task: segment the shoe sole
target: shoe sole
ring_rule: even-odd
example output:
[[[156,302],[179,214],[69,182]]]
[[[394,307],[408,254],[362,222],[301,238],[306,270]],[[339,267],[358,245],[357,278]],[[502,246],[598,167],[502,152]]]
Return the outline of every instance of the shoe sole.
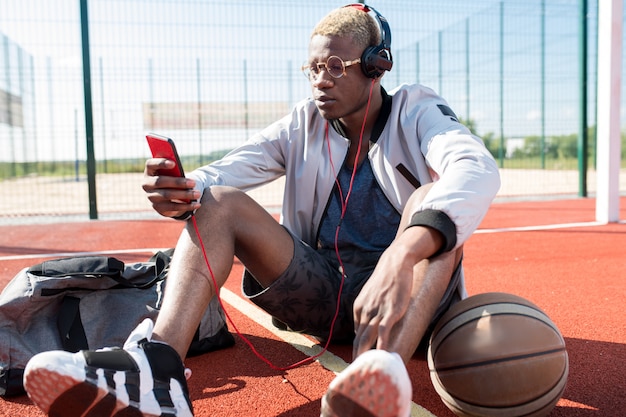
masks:
[[[139,410],[120,401],[113,395],[89,381],[78,380],[68,375],[63,375],[51,370],[43,368],[38,368],[30,371],[25,377],[25,383],[28,387],[28,394],[33,402],[51,417],[159,417],[153,414],[144,414]]]
[[[336,386],[329,389],[323,400],[323,417],[399,417],[401,408],[392,400],[399,397],[400,393],[389,375],[381,372],[372,372],[367,369],[361,372],[353,374]]]
[[[412,388],[406,368],[399,355],[380,350],[373,349],[362,354],[332,381],[326,393],[322,399],[321,417],[406,417],[410,415]]]

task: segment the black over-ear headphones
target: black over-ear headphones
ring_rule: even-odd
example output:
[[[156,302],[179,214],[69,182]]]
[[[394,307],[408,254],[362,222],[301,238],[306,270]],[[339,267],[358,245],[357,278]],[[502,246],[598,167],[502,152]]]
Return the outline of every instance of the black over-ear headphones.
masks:
[[[374,46],[370,46],[365,49],[361,57],[361,68],[364,74],[370,78],[378,78],[386,71],[391,70],[393,63],[390,49],[391,39],[391,32],[386,18],[373,8],[361,3],[345,5],[344,7],[354,7],[366,13],[373,12],[375,18],[378,23],[381,36],[381,44]]]

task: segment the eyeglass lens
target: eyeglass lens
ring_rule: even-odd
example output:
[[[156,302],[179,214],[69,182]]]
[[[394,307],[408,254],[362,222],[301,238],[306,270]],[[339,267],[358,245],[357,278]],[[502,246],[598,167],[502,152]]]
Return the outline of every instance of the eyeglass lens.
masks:
[[[336,78],[340,78],[344,73],[345,68],[344,63],[341,59],[335,56],[330,56],[326,63],[327,70],[332,77]]]
[[[345,68],[343,60],[336,56],[330,56],[326,62],[327,63],[322,63],[310,64],[309,66],[305,66],[304,69],[305,75],[310,78],[316,78],[321,71],[321,67],[325,67],[327,72],[334,78],[341,78],[344,74]]]

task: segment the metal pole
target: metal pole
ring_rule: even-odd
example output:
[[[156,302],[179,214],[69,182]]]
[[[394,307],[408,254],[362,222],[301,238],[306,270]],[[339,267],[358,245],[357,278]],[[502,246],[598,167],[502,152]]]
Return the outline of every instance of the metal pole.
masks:
[[[14,133],[13,108],[12,100],[13,95],[11,91],[10,48],[9,40],[7,36],[4,36],[4,43],[5,77],[7,89],[5,94],[6,120],[7,120],[9,135],[9,142],[11,157],[11,164],[10,177],[16,177],[17,175]]]
[[[155,127],[155,114],[156,108],[154,96],[154,80],[153,67],[153,63],[152,59],[148,59],[148,72],[149,92],[150,112],[149,116],[149,120],[150,130],[154,131]]]
[[[442,41],[443,43],[442,36],[442,31],[439,31],[438,34],[438,86],[439,92],[438,90],[439,95],[443,95],[443,69],[442,67],[443,65],[442,60],[443,62],[442,54],[443,56],[442,48],[443,50]]]
[[[500,91],[500,138],[499,157],[500,167],[502,168],[504,164],[505,145],[504,132],[504,61],[504,4],[502,0],[500,3],[500,42],[499,67],[500,75],[499,73]]]
[[[587,121],[588,111],[587,106],[588,94],[587,90],[588,86],[588,50],[587,41],[588,31],[587,22],[588,0],[580,0],[580,7],[579,54],[580,112],[579,119],[578,150],[579,197],[587,197],[588,193],[587,188],[588,154],[588,119]]]
[[[78,129],[78,111],[76,108],[74,111],[74,132],[75,164],[75,182],[79,182],[80,178],[79,167],[79,152]]]
[[[90,53],[87,0],[80,0],[81,35],[82,45],[83,69],[84,95],[85,119],[86,148],[87,150],[87,175],[89,198],[89,215],[90,219],[98,219],[96,195],[96,168],[94,150],[93,129],[93,116],[90,63]]]
[[[470,21],[468,17],[466,20],[466,51],[465,55],[466,61],[466,117],[469,124],[470,121],[470,61]]]
[[[56,157],[55,134],[54,91],[53,86],[52,66],[51,59],[48,55],[46,58],[46,67],[48,87],[48,103],[47,103],[49,111],[49,131],[48,138],[51,144],[51,148],[50,152],[51,158],[51,168],[54,173],[56,166]]]
[[[416,83],[420,84],[420,45],[418,41],[415,46],[416,48]]]
[[[102,130],[102,151],[103,149],[102,159],[104,164],[103,169],[104,173],[108,172],[108,167],[106,147],[107,140],[106,139],[106,124],[105,115],[104,94],[103,69],[102,56],[99,59],[99,65],[100,91],[101,118]]]
[[[249,136],[249,113],[248,90],[248,81],[247,64],[247,60],[244,59],[243,64],[243,76],[244,98],[244,114],[245,132],[246,140]]]
[[[546,169],[546,1],[542,0],[541,3],[541,140],[539,143],[539,153],[541,160],[541,169]]]
[[[30,54],[30,90],[32,105],[32,129],[33,143],[35,150],[34,155],[34,159],[33,168],[35,169],[36,165],[39,161],[39,158],[36,149],[38,149],[37,142],[38,142],[37,125],[37,116],[36,118],[37,111],[37,107],[35,97],[35,85],[34,62],[34,57]]]
[[[597,176],[596,220],[605,223],[619,221],[620,211],[619,181],[621,154],[620,113],[621,83],[623,16],[623,0],[607,0],[599,2],[598,15],[598,73],[597,148],[598,167]]]
[[[26,91],[24,75],[24,57],[21,47],[18,51],[18,76],[21,101],[21,110],[22,118],[21,116],[22,136],[22,155],[23,160],[22,164],[22,174],[25,175],[29,173],[28,165],[29,167],[28,156],[26,118],[26,112],[25,108],[28,102],[26,98]]]
[[[294,94],[293,87],[294,83],[293,76],[293,64],[291,60],[287,60],[287,86],[288,84],[287,98],[288,108],[292,108],[294,104]]]
[[[203,151],[203,142],[202,133],[203,129],[202,108],[201,80],[201,72],[200,59],[196,57],[196,65],[197,97],[197,107],[198,129],[198,143],[199,161],[199,165],[203,165],[204,160]]]

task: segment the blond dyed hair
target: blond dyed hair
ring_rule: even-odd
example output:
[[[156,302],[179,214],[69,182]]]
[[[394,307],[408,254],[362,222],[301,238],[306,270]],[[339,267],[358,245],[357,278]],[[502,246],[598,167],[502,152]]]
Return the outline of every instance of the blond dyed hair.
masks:
[[[351,37],[354,43],[359,46],[364,50],[368,47],[380,44],[381,40],[381,34],[377,23],[374,18],[367,13],[354,7],[342,7],[332,11],[328,14],[314,27],[311,38],[317,35],[326,36]]]

